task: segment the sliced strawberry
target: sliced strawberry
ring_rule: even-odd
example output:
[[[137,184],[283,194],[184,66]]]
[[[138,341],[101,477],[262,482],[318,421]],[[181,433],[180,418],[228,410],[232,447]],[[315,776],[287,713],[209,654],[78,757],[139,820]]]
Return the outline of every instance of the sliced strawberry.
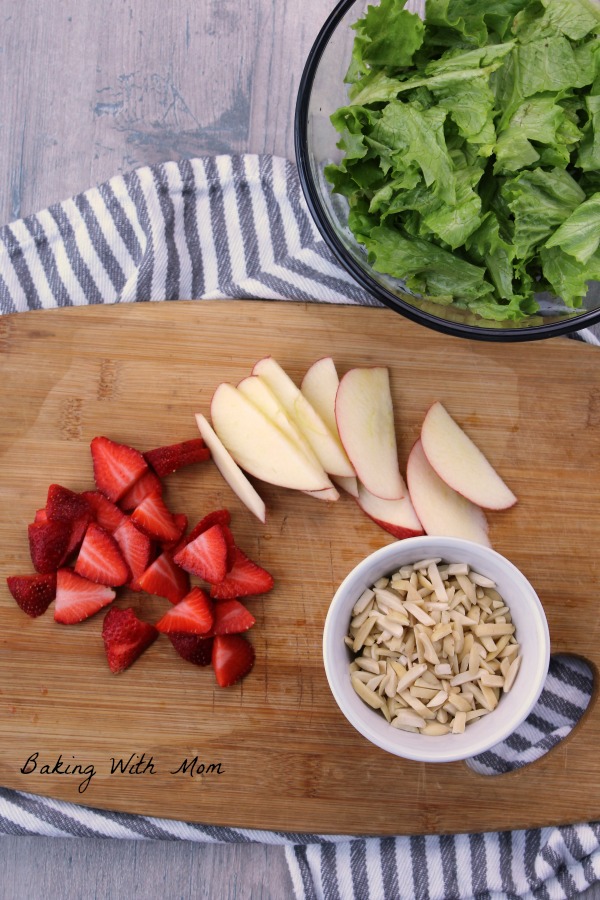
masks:
[[[210,592],[212,597],[216,599],[227,599],[265,593],[273,588],[274,580],[270,573],[248,558],[240,549],[236,548],[234,565],[221,582],[212,584]]]
[[[47,513],[45,507],[40,509],[36,510],[34,517],[34,523],[43,523],[48,521]]]
[[[132,608],[122,609],[114,607],[109,610],[104,619],[102,633],[108,663],[112,673],[121,673],[132,665],[139,657],[159,636],[158,630],[152,625],[139,619]]]
[[[126,445],[115,442],[105,436],[98,436],[93,439],[91,443],[94,477],[97,488],[111,500],[116,503],[147,470],[147,465],[141,453],[135,449]]]
[[[244,632],[250,629],[255,623],[256,619],[245,606],[236,599],[218,601],[215,605],[214,612],[214,620],[212,631],[214,635],[220,635],[238,633]]]
[[[159,494],[152,494],[145,497],[139,505],[132,511],[131,518],[134,524],[150,536],[162,542],[178,540],[181,535],[181,527]]]
[[[170,633],[168,637],[177,653],[186,661],[199,666],[208,666],[211,662],[212,656],[213,638],[208,636],[192,634],[180,633]]]
[[[126,517],[125,513],[114,503],[99,491],[88,491],[82,493],[92,511],[92,516],[99,525],[112,534],[116,530]]]
[[[186,543],[189,543],[196,539],[200,534],[206,531],[215,524],[219,524],[225,526],[230,526],[231,518],[230,512],[226,509],[219,509],[209,513],[197,523],[187,536]]]
[[[181,633],[206,634],[211,630],[214,619],[214,603],[200,587],[193,587],[191,591],[179,602],[171,607],[156,624],[157,629],[164,634],[174,632]]]
[[[247,675],[254,665],[255,657],[255,651],[251,644],[243,637],[237,634],[219,635],[214,638],[212,657],[212,664],[218,684],[222,687],[228,687]]]
[[[114,537],[98,525],[92,522],[87,529],[75,565],[75,572],[85,578],[98,583],[115,587],[124,584],[129,580],[130,574],[128,566]]]
[[[137,579],[138,587],[150,594],[164,597],[174,604],[183,599],[190,590],[190,582],[189,575],[173,562],[172,554],[168,551],[163,551]]]
[[[90,517],[88,513],[85,513],[84,515],[70,523],[70,534],[67,552],[67,558],[80,547],[89,524],[90,524]]]
[[[184,569],[192,574],[196,575],[211,583],[222,581],[227,573],[227,545],[222,526],[217,524],[200,534],[197,538],[183,547],[174,557],[174,561]]]
[[[56,573],[40,574],[18,576],[8,576],[7,581],[9,591],[21,609],[31,617],[37,617],[45,613],[56,594]]]
[[[46,512],[49,519],[71,523],[86,517],[89,519],[92,513],[89,504],[84,496],[58,484],[51,484],[48,489],[46,507]]]
[[[163,486],[160,480],[154,472],[148,470],[142,475],[122,497],[119,502],[120,509],[129,511],[134,509],[151,493],[162,495]]]
[[[180,548],[181,549],[187,542],[185,535],[188,525],[188,517],[182,513],[174,513],[173,517],[175,521],[180,529],[180,537],[175,540],[161,543],[161,549],[171,551],[174,557]]]
[[[36,571],[43,574],[54,572],[62,565],[68,556],[71,536],[71,528],[68,523],[54,520],[48,520],[44,522],[35,522],[28,525],[28,535],[31,558]]]
[[[143,455],[146,461],[160,477],[164,477],[183,467],[208,460],[211,455],[202,438],[197,438],[147,451]]]
[[[227,525],[221,525],[227,548],[226,567],[227,572],[231,571],[236,559],[236,551],[237,549],[232,531]]]
[[[112,601],[116,595],[114,590],[107,586],[93,582],[77,574],[69,568],[60,568],[57,573],[56,597],[55,602],[54,619],[61,624],[74,624],[82,621],[93,615]]]
[[[117,543],[131,575],[130,587],[135,590],[137,586],[137,579],[149,566],[154,554],[154,543],[147,535],[140,531],[128,517],[124,517],[123,521],[114,532],[113,537]]]

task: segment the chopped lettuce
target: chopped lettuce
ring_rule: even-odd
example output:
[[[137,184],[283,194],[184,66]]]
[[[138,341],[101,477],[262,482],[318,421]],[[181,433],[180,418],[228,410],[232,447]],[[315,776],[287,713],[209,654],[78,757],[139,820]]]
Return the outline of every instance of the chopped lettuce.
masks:
[[[382,0],[353,25],[356,33],[348,75],[348,104],[333,115],[342,161],[325,169],[333,190],[345,196],[350,206],[349,226],[378,271],[402,279],[409,288],[441,304],[455,304],[488,319],[517,321],[538,311],[535,292],[548,289],[571,307],[580,306],[590,281],[600,278],[600,2],[590,0],[426,0],[425,21],[405,9],[405,0]]]

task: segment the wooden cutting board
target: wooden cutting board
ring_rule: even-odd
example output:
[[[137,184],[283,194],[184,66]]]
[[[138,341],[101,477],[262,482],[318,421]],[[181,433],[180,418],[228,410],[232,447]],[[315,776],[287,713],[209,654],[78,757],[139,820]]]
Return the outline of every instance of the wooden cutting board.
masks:
[[[216,686],[212,672],[182,662],[164,637],[122,676],[109,673],[100,638],[102,615],[72,627],[58,626],[50,614],[32,620],[18,609],[5,586],[6,575],[30,571],[26,530],[52,481],[79,491],[93,486],[88,442],[99,433],[144,449],[197,436],[193,413],[204,411],[218,382],[240,380],[259,357],[272,353],[296,379],[320,356],[332,354],[341,373],[354,365],[380,364],[390,368],[403,464],[430,402],[440,398],[491,459],[520,499],[512,510],[489,514],[492,544],[516,563],[537,588],[548,615],[553,651],[580,654],[597,670],[600,659],[600,620],[597,592],[600,581],[600,357],[597,349],[562,339],[519,345],[490,345],[442,336],[408,322],[388,310],[279,303],[220,302],[142,304],[33,312],[0,319],[2,417],[0,421],[0,785],[97,807],[234,826],[329,833],[395,834],[494,830],[598,819],[600,815],[600,713],[594,697],[587,714],[571,736],[540,761],[508,776],[477,776],[463,763],[428,765],[401,760],[375,748],[346,723],[328,690],[321,659],[321,634],[329,601],[342,578],[361,557],[393,539],[367,519],[348,496],[331,505],[292,491],[259,485],[269,511],[264,527],[241,506],[210,462],[169,476],[167,497],[172,509],[187,513],[192,523],[213,508],[228,506],[238,544],[273,573],[277,586],[271,594],[247,601],[258,621],[250,635],[258,656],[254,670],[241,684],[224,690]],[[158,598],[123,593],[118,601],[154,621],[169,604]]]

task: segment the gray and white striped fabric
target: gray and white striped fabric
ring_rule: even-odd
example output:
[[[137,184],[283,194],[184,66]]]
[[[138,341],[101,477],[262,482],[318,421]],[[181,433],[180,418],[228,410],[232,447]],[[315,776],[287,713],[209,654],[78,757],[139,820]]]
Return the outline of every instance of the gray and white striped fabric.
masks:
[[[0,314],[85,304],[190,299],[244,298],[377,305],[335,262],[311,220],[303,200],[295,167],[284,159],[247,155],[197,159],[142,168],[0,229]],[[600,823],[491,834],[371,838],[270,832],[209,826],[102,811],[0,788],[0,834],[180,840],[211,843],[259,842],[284,846],[297,900],[448,900],[472,898],[570,898],[600,879]],[[545,689],[526,723],[509,739],[468,764],[490,777],[533,761],[561,740],[580,718],[592,695],[593,675],[584,662],[571,658],[553,657]],[[577,338],[599,344],[598,329],[585,329]]]

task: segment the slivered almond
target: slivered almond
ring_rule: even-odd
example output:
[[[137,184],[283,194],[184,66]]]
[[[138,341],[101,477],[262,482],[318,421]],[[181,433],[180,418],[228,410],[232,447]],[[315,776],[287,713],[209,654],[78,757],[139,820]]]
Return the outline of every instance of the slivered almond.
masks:
[[[359,696],[396,728],[432,736],[449,733],[462,734],[470,722],[490,713],[498,706],[502,695],[512,688],[521,662],[520,649],[509,608],[489,578],[472,572],[468,565],[431,558],[403,567],[388,577],[384,576],[362,593],[354,605],[348,633],[344,640],[354,654],[349,672],[354,689]]]

